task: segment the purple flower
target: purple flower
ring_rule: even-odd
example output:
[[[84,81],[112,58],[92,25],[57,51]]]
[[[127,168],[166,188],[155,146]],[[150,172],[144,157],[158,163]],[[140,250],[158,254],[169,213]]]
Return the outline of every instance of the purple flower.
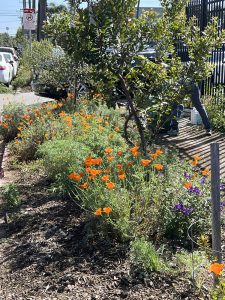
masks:
[[[187,216],[193,212],[193,208],[191,207],[187,208],[184,208],[182,212],[183,212],[183,214]]]
[[[191,187],[187,190],[191,193],[193,193],[197,195],[200,195],[201,193],[200,189],[197,187]]]
[[[200,185],[201,183],[202,185],[206,182],[206,178],[207,177],[203,176],[200,181]]]
[[[174,205],[174,209],[182,213],[186,216],[190,215],[193,211],[193,208],[191,207],[185,207],[182,202],[180,202]]]
[[[225,189],[225,185],[223,184],[221,184],[220,187],[220,191],[224,191]]]
[[[220,206],[222,210],[225,206],[225,201],[221,201],[223,202],[220,202]]]
[[[185,171],[183,174],[184,177],[188,179],[191,179],[193,177]]]
[[[181,203],[178,203],[174,205],[174,209],[178,210],[182,210],[184,206],[183,203],[179,202]]]

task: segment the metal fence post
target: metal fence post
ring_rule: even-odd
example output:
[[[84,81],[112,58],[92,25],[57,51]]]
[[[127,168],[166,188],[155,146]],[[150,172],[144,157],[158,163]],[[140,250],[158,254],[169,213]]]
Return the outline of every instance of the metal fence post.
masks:
[[[220,176],[219,155],[219,144],[217,143],[212,143],[211,146],[211,188],[212,210],[212,249],[213,255],[217,260],[218,263],[221,263],[222,259],[221,250],[221,228],[220,209],[221,211],[220,204]]]
[[[200,25],[201,31],[203,31],[207,25],[208,22],[207,17],[207,8],[208,0],[202,0],[201,5],[201,12]]]

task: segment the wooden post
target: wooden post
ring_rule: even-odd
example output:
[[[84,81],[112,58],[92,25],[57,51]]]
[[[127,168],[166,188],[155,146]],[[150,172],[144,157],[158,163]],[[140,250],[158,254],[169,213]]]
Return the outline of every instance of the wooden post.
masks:
[[[211,188],[212,210],[212,247],[213,257],[215,257],[218,263],[222,263],[221,246],[221,228],[220,209],[221,211],[220,204],[220,175],[219,154],[219,144],[217,143],[213,143],[210,145],[211,149]]]

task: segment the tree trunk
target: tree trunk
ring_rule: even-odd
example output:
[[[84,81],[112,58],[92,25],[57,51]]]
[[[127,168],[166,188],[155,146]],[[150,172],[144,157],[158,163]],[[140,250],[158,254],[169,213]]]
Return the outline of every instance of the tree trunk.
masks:
[[[126,99],[133,115],[135,120],[135,122],[137,126],[141,141],[141,148],[145,156],[146,154],[146,142],[143,129],[141,122],[139,118],[136,110],[132,99],[128,89],[126,85],[126,83],[122,75],[118,75],[119,79],[121,83],[122,88],[125,94]]]

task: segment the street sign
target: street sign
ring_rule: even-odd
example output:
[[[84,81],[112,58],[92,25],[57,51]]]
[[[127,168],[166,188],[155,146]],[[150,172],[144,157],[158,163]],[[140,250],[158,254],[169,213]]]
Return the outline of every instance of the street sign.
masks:
[[[33,9],[25,8],[27,9],[23,9],[23,25],[24,29],[29,30],[35,30],[37,25],[36,16],[35,10]]]

